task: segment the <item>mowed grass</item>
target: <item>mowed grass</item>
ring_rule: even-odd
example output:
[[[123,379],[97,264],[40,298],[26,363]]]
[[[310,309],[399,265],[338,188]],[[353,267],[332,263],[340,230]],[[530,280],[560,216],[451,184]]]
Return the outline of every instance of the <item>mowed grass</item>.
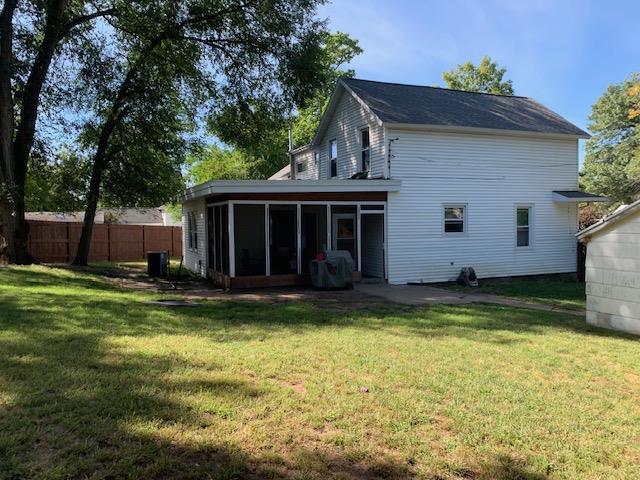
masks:
[[[93,262],[90,265],[96,273],[111,274],[118,274],[124,271],[147,272],[147,260],[134,260],[132,261],[123,261],[105,262],[107,261]],[[169,272],[172,279],[194,279],[201,278],[195,273],[180,265],[181,260],[180,257],[171,257],[169,260]]]
[[[198,308],[169,309],[147,303],[154,294],[118,289],[94,274],[40,267],[0,268],[0,478],[36,478],[203,478],[226,479],[251,478],[303,479],[316,478],[533,479],[640,478],[640,346],[636,338],[588,327],[577,317],[481,305],[416,309],[371,303],[366,309],[352,310],[346,302],[325,304],[211,301]]]
[[[480,280],[480,286],[476,288],[465,287],[455,284],[448,285],[449,288],[468,293],[487,293],[512,297],[534,302],[547,304],[570,310],[584,310],[586,306],[585,284],[571,279],[559,279],[542,278],[538,279],[514,279],[509,281],[491,280]]]

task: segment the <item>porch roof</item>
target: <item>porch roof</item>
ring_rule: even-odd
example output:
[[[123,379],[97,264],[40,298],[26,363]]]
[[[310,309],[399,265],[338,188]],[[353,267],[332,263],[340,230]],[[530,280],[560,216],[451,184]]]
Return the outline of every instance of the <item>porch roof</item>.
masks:
[[[342,193],[353,192],[357,193],[372,192],[394,192],[400,190],[401,181],[389,179],[337,180],[215,180],[191,187],[186,190],[179,200],[183,202],[214,195],[240,193],[252,193],[256,194],[275,193],[307,193],[311,194],[320,193]]]

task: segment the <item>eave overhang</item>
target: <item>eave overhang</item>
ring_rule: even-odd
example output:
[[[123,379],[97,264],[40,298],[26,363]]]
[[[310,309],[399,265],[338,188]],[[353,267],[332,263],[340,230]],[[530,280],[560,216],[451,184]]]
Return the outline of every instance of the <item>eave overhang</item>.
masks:
[[[187,189],[179,199],[180,203],[204,197],[215,195],[239,193],[250,193],[254,194],[267,193],[326,193],[361,192],[395,192],[400,190],[401,180],[368,179],[364,180],[347,180],[219,180],[207,182]]]
[[[553,201],[560,203],[575,203],[598,202],[608,202],[610,198],[603,196],[589,193],[578,190],[573,190],[571,191],[553,191]]]

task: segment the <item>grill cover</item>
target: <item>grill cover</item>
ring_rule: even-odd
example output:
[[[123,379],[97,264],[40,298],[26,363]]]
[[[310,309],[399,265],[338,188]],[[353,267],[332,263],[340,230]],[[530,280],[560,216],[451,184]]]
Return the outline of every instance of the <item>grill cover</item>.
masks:
[[[353,282],[352,278],[352,274],[354,267],[353,259],[348,251],[342,251],[334,250],[325,252],[326,259],[321,261],[315,260],[310,261],[310,274],[312,285],[316,288],[322,289],[339,288],[343,288],[351,286]]]

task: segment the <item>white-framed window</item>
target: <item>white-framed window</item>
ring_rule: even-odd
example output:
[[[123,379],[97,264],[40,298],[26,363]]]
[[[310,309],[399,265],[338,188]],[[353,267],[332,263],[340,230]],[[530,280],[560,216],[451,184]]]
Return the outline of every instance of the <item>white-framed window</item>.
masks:
[[[516,205],[516,247],[521,248],[531,247],[533,242],[533,205]]]
[[[443,230],[445,234],[464,234],[467,230],[467,204],[445,204],[443,207]]]
[[[297,161],[296,164],[296,173],[301,173],[305,171],[306,171],[306,163],[303,161]]]
[[[361,163],[360,167],[362,172],[370,172],[370,132],[368,126],[360,130],[361,156]]]
[[[337,177],[337,156],[338,158],[337,149],[337,141],[338,140],[334,139],[329,141],[329,147],[330,171],[330,177],[332,178]]]
[[[316,152],[318,151],[314,152],[314,163],[316,166],[319,165],[320,161],[320,152]]]
[[[196,213],[194,212],[188,212],[187,217],[188,240],[189,248],[195,250],[199,249],[198,248],[197,219]]]

